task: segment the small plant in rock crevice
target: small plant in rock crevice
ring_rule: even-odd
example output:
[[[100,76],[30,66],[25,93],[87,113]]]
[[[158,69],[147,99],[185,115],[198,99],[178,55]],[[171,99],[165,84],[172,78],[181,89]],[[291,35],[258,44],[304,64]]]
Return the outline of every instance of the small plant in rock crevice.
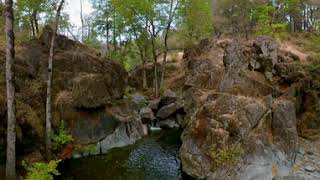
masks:
[[[240,144],[234,144],[223,146],[225,147],[218,148],[216,144],[214,144],[210,147],[209,152],[209,154],[212,160],[212,169],[217,169],[218,167],[225,166],[234,166],[239,162],[240,158],[243,153],[243,150]]]
[[[73,142],[74,140],[72,136],[73,135],[68,134],[65,129],[64,122],[65,121],[61,121],[61,124],[57,133],[58,134],[53,134],[51,135],[52,143],[52,149],[55,151],[61,151],[64,145],[68,144]]]

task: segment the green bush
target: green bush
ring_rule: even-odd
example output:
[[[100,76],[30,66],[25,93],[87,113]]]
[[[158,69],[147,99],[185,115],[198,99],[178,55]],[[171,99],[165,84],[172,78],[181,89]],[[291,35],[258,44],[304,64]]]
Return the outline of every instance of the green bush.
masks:
[[[96,153],[97,149],[96,145],[94,144],[90,144],[92,145],[80,145],[76,146],[74,151],[77,153],[81,154],[82,155],[87,154],[91,155],[95,153]]]
[[[68,134],[67,133],[64,126],[64,121],[61,121],[61,124],[57,133],[58,134],[53,134],[51,135],[52,143],[52,149],[55,151],[60,151],[63,147],[65,145],[73,142],[74,140],[72,136]]]
[[[243,150],[240,144],[238,144],[228,145],[221,148],[218,148],[215,144],[210,147],[209,153],[212,160],[212,168],[215,169],[221,166],[232,166],[236,165],[239,161],[242,154],[243,154]]]
[[[36,163],[29,165],[24,161],[22,163],[25,168],[27,171],[26,180],[52,180],[55,178],[52,176],[56,175],[55,176],[61,175],[60,174],[56,168],[61,160],[54,160],[47,163]]]

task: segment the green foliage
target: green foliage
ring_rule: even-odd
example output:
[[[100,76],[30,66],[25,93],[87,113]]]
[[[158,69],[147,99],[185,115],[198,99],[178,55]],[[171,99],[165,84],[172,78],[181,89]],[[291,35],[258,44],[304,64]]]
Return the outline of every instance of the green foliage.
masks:
[[[273,23],[274,19],[272,18],[275,16],[276,10],[274,6],[268,5],[264,5],[266,6],[259,6],[256,10],[253,15],[257,18],[257,23],[259,27],[259,29],[257,32],[258,35],[268,35],[275,36],[284,37],[288,34],[286,32],[287,28],[287,24],[281,23]]]
[[[243,154],[243,150],[240,144],[234,144],[225,146],[221,148],[218,148],[214,143],[210,148],[209,153],[212,160],[212,168],[215,169],[221,166],[233,166],[237,164],[240,159],[241,155]]]
[[[211,1],[209,0],[182,0],[179,8],[180,20],[178,27],[181,33],[180,38],[185,42],[185,46],[192,46],[192,45],[196,44],[203,39],[210,37],[213,33],[212,12],[211,5]]]
[[[127,86],[125,90],[125,96],[129,97],[131,95],[135,92],[136,92],[135,88],[128,86]]]
[[[62,120],[58,131],[57,134],[52,134],[51,138],[52,140],[52,147],[54,151],[60,151],[63,147],[65,145],[69,143],[72,143],[74,140],[72,136],[68,134],[67,133],[64,126],[64,121]]]
[[[52,160],[54,161],[50,161],[47,165],[47,163],[36,163],[29,165],[24,161],[22,163],[26,170],[27,170],[27,174],[25,180],[52,180],[54,179],[54,175],[56,176],[60,175],[60,174],[56,168],[61,160]]]
[[[94,154],[97,150],[97,148],[95,144],[90,144],[92,145],[80,145],[76,146],[74,151],[77,153],[84,155],[85,154]]]
[[[305,37],[304,38],[302,44],[303,42],[304,47],[308,50],[316,52],[320,52],[320,34],[311,33],[309,34]],[[314,59],[316,59],[315,57]]]

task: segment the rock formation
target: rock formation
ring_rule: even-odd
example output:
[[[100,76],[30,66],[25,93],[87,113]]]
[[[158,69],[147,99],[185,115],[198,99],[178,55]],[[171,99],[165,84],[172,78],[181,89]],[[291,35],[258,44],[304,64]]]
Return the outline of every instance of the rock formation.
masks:
[[[296,157],[298,146],[298,140],[296,110],[296,105],[299,98],[296,94],[292,95],[291,91],[295,91],[297,86],[293,86],[297,79],[283,85],[283,78],[287,78],[291,75],[284,75],[292,65],[293,59],[282,54],[276,41],[267,37],[259,37],[252,43],[241,43],[235,40],[229,40],[225,42],[210,42],[207,48],[196,48],[187,51],[184,58],[188,68],[185,84],[189,89],[184,94],[186,117],[181,124],[184,129],[182,136],[183,143],[180,153],[184,171],[195,178],[220,179],[270,179],[280,176],[288,176]],[[283,69],[277,68],[283,63],[287,63]],[[224,57],[218,55],[223,47]],[[298,73],[289,71],[289,74]],[[208,49],[203,51],[200,49]]]

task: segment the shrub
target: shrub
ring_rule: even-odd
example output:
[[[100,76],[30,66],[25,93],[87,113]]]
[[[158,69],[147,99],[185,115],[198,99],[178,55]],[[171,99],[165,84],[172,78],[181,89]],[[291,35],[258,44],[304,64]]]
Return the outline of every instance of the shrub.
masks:
[[[225,146],[221,148],[218,148],[215,144],[211,146],[209,152],[211,158],[213,162],[212,164],[212,168],[215,169],[221,166],[233,166],[237,164],[243,152],[243,150],[240,144],[234,144]]]
[[[60,174],[56,168],[61,160],[54,160],[47,163],[36,163],[29,165],[24,161],[23,160],[22,164],[25,168],[27,171],[26,180],[52,180],[55,178],[52,176],[56,175],[55,176],[61,175]]]
[[[74,140],[71,135],[67,134],[67,133],[64,126],[64,121],[61,121],[61,125],[60,126],[57,134],[53,134],[51,135],[52,143],[52,147],[54,151],[58,151],[62,150],[63,146],[67,144],[72,143]]]
[[[82,155],[88,154],[91,155],[95,153],[96,153],[97,149],[96,145],[94,144],[90,144],[92,145],[80,145],[76,146],[74,151]]]

